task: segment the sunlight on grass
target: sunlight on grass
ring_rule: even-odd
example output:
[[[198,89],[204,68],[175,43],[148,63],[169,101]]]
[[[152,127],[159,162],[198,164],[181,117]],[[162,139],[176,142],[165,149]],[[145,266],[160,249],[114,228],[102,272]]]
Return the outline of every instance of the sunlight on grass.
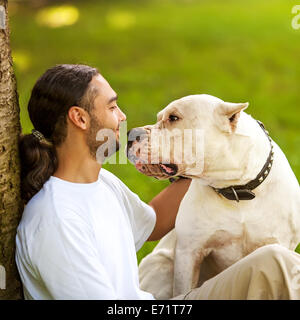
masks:
[[[64,6],[47,7],[49,8],[42,9],[38,12],[36,16],[36,20],[39,25],[43,25],[47,26],[51,28],[55,28],[72,25],[76,23],[79,17],[79,11],[76,7],[69,5],[62,5]]]
[[[107,21],[109,25],[110,26],[116,29],[128,29],[134,26],[136,22],[136,18],[135,17],[131,12],[125,11],[113,11],[115,12],[110,12],[107,16]]]
[[[28,53],[24,51],[14,50],[12,53],[13,57],[13,61],[17,68],[21,71],[27,71],[31,64],[31,59]]]

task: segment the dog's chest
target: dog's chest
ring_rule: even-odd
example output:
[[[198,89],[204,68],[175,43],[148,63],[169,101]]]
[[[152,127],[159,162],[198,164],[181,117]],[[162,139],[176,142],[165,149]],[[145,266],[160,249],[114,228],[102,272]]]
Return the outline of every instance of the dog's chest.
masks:
[[[194,251],[201,255],[201,250],[205,256],[208,251],[215,262],[217,269],[226,267],[237,261],[262,245],[269,243],[274,243],[279,241],[273,235],[274,230],[271,220],[273,218],[267,215],[257,214],[259,205],[257,200],[257,207],[254,200],[250,206],[249,203],[240,204],[230,201],[223,201],[217,193],[212,189],[204,186],[202,192],[195,195],[196,190],[191,190],[183,200],[179,210],[176,222],[176,232],[178,240],[178,244],[181,248]]]

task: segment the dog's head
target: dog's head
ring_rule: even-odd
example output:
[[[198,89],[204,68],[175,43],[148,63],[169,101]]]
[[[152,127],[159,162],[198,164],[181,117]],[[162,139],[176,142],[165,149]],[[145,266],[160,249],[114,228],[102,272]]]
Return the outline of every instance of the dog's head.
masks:
[[[240,147],[243,142],[240,141],[237,145],[233,138],[236,132],[238,122],[243,110],[248,107],[248,103],[230,103],[209,95],[202,94],[188,96],[174,101],[157,114],[157,124],[131,129],[128,134],[127,156],[140,172],[149,176],[153,176],[159,179],[167,179],[173,176],[198,177],[202,177],[206,174],[211,174],[218,171],[235,170],[237,165],[234,158],[234,149]]]

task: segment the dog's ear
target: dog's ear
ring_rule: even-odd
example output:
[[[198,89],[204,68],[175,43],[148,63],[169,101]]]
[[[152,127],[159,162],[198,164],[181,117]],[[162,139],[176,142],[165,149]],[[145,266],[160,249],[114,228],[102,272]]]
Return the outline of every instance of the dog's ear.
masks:
[[[248,102],[244,103],[238,103],[222,102],[217,108],[216,110],[218,114],[218,126],[219,124],[221,130],[228,133],[233,133],[236,129],[236,128],[241,111],[245,110],[248,106],[249,104]]]

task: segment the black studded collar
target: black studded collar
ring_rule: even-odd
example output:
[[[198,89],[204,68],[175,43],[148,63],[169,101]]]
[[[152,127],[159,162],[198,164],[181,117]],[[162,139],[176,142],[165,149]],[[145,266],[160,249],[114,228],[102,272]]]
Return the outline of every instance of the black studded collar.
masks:
[[[269,135],[269,133],[265,128],[262,122],[257,120],[258,123],[268,137],[271,147],[269,155],[264,166],[255,179],[251,181],[244,185],[239,185],[231,186],[224,188],[216,188],[212,187],[216,192],[222,195],[226,198],[230,200],[234,200],[238,202],[241,200],[251,200],[255,198],[255,194],[252,190],[256,188],[265,180],[269,173],[272,167],[274,154],[273,148],[272,141]]]

